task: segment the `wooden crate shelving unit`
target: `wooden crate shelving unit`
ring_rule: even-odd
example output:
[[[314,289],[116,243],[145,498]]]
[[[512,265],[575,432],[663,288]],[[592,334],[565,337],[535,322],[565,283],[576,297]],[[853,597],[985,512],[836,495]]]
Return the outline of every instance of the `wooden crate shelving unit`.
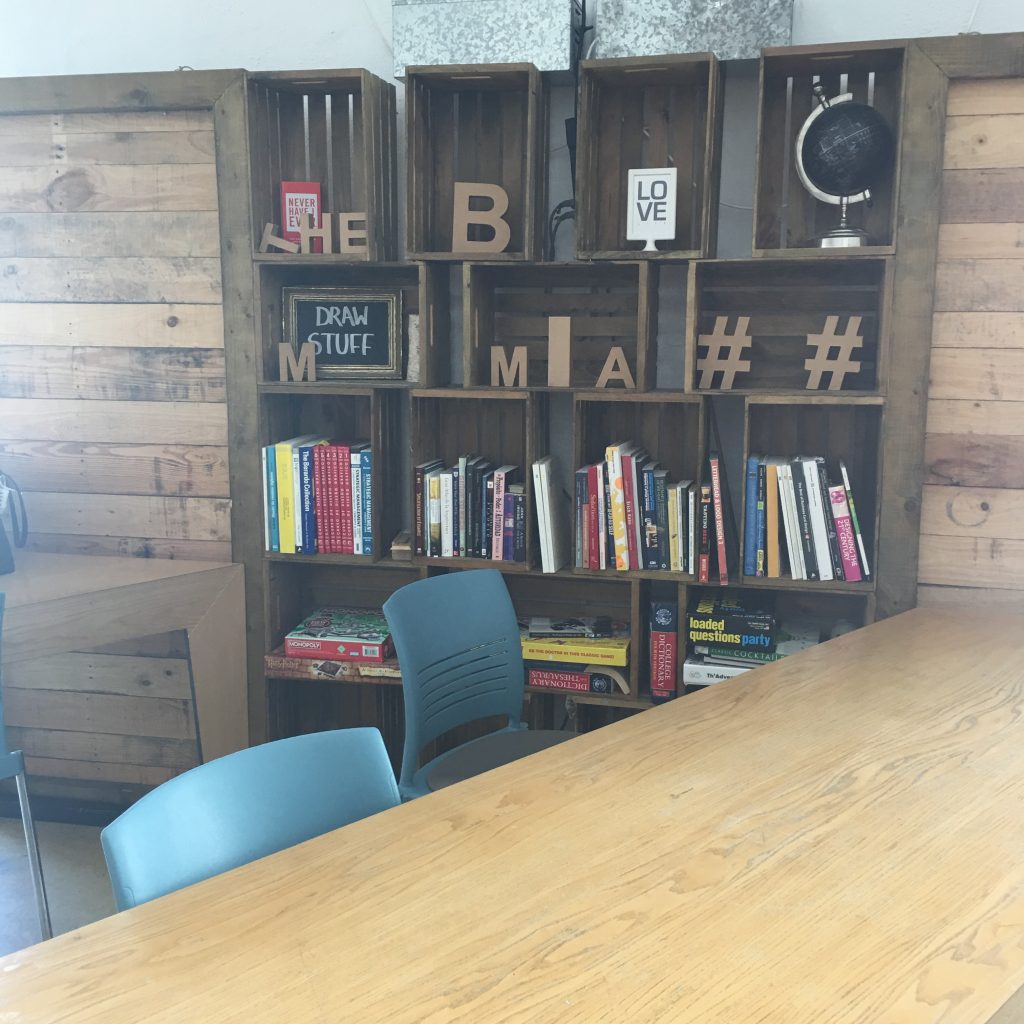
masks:
[[[580,69],[577,166],[577,252],[580,259],[679,259],[714,255],[717,225],[722,78],[721,68],[713,54],[702,54],[592,60],[582,62]],[[626,240],[626,195],[629,169],[675,167],[678,171],[676,238],[659,242],[657,252],[643,252],[644,243]]]
[[[453,191],[456,182],[500,185],[508,193],[509,207],[505,216],[512,233],[506,250],[488,257],[497,260],[528,260],[540,258],[546,212],[546,119],[542,77],[532,63],[464,66],[408,67],[406,75],[406,98],[408,157],[408,246],[410,258],[456,260],[467,256],[452,251]]]
[[[266,222],[280,226],[280,181],[318,181],[321,186],[322,211],[333,213],[366,213],[366,252],[346,257],[350,260],[386,261],[397,257],[397,152],[394,86],[363,69],[329,71],[271,72],[248,76],[249,144],[253,243],[258,246]]]
[[[808,46],[764,50],[760,61],[758,141],[754,215],[754,254],[769,256],[791,255],[842,256],[849,250],[817,248],[815,239],[838,224],[839,207],[818,201],[804,189],[795,167],[795,145],[801,126],[816,105],[813,84],[820,81],[829,99],[848,91],[855,100],[873,106],[887,121],[896,142],[893,170],[874,188],[871,204],[859,203],[850,206],[850,225],[866,229],[870,244],[859,251],[886,254],[894,251],[900,174],[900,144],[904,91],[905,44],[857,43],[832,46]]]

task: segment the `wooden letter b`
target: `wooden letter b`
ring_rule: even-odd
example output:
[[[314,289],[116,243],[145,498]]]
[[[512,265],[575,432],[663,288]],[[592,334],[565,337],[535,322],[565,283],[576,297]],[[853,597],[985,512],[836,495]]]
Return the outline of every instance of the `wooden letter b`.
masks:
[[[511,239],[510,225],[502,218],[509,208],[509,199],[505,190],[497,185],[485,183],[473,183],[455,182],[454,189],[452,253],[500,253],[506,249]],[[485,241],[469,240],[469,229],[471,224],[484,225],[493,229],[494,237]],[[475,197],[491,200],[491,208],[474,212],[470,208],[470,200]]]

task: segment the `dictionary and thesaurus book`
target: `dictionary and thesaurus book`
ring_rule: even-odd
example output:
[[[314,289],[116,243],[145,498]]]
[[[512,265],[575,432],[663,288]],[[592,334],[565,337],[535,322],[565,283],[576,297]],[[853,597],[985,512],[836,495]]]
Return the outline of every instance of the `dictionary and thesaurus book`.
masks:
[[[527,666],[527,685],[531,687],[572,692],[591,692],[604,694],[629,693],[629,684],[624,673],[613,667],[601,665],[582,665],[551,663],[539,663],[529,662]]]
[[[321,608],[310,614],[285,637],[284,652],[288,657],[317,658],[356,661],[381,662],[394,654],[389,627],[383,614],[373,610],[331,606]]]

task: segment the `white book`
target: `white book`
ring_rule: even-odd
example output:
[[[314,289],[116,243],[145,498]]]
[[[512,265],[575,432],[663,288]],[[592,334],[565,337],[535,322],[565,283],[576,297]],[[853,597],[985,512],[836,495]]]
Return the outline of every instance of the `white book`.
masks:
[[[543,496],[543,490],[544,484],[542,468],[542,459],[533,463],[532,470],[534,491],[533,498],[537,516],[542,568],[543,573],[554,571],[548,567],[552,559],[550,545],[550,523],[548,515],[548,506]]]
[[[441,473],[440,480],[441,491],[440,498],[441,548],[441,557],[452,557],[454,552],[455,505],[453,491],[453,474],[451,469],[446,469]]]
[[[832,566],[824,508],[823,508],[817,463],[813,457],[805,457],[800,459],[804,471],[815,554],[818,565],[819,578],[823,581],[833,580]]]
[[[861,561],[861,568],[865,577],[871,576],[861,529],[859,524],[859,520],[856,516],[855,506],[846,465],[843,460],[839,460],[839,466],[854,528],[855,536]]]
[[[695,482],[689,486],[687,506],[688,516],[688,572],[696,575],[696,533],[697,529],[696,516],[696,494],[698,486]]]
[[[359,450],[354,445],[350,451],[350,472],[352,499],[353,553],[357,555],[363,554],[362,546],[362,488]]]
[[[687,525],[689,518],[689,490],[692,480],[684,480],[675,485],[677,489],[677,526],[679,539],[676,571],[687,572],[689,549],[687,530]]]
[[[457,501],[458,505],[458,527],[459,553],[465,557],[467,550],[467,506],[466,501],[467,467],[470,456],[460,456],[458,460],[459,477]]]
[[[535,481],[539,478],[539,487],[535,487],[535,500],[544,510],[540,521],[544,523],[547,543],[542,539],[541,547],[542,561],[542,571],[546,573],[554,573],[567,564],[569,559],[568,517],[567,512],[559,498],[559,490],[554,480],[556,463],[552,456],[545,456],[534,464]]]
[[[728,680],[749,671],[756,666],[720,665],[711,665],[698,658],[689,657],[684,660],[683,673],[683,679],[684,685],[697,685],[704,686]]]
[[[782,457],[773,457],[769,460],[777,466],[779,503],[782,515],[783,530],[791,575],[794,580],[805,579],[805,574],[797,524],[794,492],[790,464]]]
[[[262,479],[264,522],[265,550],[271,552],[271,536],[269,502],[268,465],[268,451],[265,446],[261,451]]]

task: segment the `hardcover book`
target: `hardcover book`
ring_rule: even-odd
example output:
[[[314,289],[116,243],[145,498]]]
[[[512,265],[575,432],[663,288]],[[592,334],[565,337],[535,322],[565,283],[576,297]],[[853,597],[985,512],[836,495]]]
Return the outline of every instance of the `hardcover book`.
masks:
[[[628,636],[589,639],[585,638],[532,638],[525,634],[521,636],[523,658],[527,660],[576,663],[588,663],[623,667],[628,664],[630,640]]]
[[[649,632],[650,642],[650,686],[652,699],[665,700],[675,697],[676,691],[678,647],[678,606],[676,602],[652,600],[650,606]]]
[[[611,667],[596,665],[571,665],[552,663],[528,663],[527,668],[527,684],[532,687],[573,692],[591,692],[605,694],[612,694],[616,692],[629,693],[629,685],[623,673]]]

